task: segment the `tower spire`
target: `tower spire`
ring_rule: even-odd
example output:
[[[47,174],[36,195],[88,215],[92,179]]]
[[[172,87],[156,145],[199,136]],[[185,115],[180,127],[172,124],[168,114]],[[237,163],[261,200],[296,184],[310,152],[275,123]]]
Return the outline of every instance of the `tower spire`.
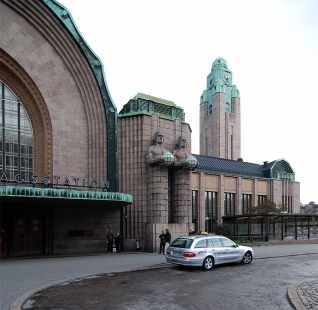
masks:
[[[222,58],[217,58],[212,65],[211,71],[207,77],[206,89],[203,92],[200,102],[200,154],[205,155],[229,159],[236,160],[241,157],[241,136],[240,113],[240,93],[236,86],[232,84],[233,76],[232,71],[228,69],[227,61]]]

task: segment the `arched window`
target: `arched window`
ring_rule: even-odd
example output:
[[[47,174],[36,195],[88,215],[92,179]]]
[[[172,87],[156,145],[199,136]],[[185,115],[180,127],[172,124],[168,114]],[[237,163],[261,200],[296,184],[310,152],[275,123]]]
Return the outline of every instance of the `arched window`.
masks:
[[[29,181],[33,173],[33,141],[34,139],[32,125],[25,109],[19,99],[3,81],[0,81],[0,95],[1,99],[0,112],[0,124],[1,128],[0,139],[0,171],[5,172],[7,177],[8,181],[21,180]]]

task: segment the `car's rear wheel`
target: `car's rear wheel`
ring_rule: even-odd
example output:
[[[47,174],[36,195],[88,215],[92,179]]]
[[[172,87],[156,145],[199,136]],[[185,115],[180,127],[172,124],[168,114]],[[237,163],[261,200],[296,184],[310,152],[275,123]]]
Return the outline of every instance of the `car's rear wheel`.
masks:
[[[213,268],[214,262],[213,258],[211,257],[206,257],[204,260],[203,264],[203,268],[206,270],[209,270]]]
[[[251,263],[253,259],[252,253],[248,251],[248,252],[245,253],[242,260],[242,263],[247,264]]]

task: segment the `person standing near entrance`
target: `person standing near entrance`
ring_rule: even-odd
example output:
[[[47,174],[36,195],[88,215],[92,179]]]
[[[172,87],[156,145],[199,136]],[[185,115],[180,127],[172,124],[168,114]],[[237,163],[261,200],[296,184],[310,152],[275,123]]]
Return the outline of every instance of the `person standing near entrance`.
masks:
[[[166,248],[167,248],[171,241],[171,235],[169,231],[169,229],[165,229],[165,244],[163,256],[164,255],[166,254]]]
[[[107,252],[109,253],[113,253],[113,244],[114,236],[112,232],[112,229],[110,229],[106,236],[107,246]]]
[[[158,254],[161,254],[161,252],[164,253],[165,251],[165,232],[166,231],[162,230],[160,236],[159,234],[160,244],[160,249]]]
[[[117,231],[115,238],[116,252],[119,253],[120,253],[121,235],[120,237],[119,231],[118,233]]]

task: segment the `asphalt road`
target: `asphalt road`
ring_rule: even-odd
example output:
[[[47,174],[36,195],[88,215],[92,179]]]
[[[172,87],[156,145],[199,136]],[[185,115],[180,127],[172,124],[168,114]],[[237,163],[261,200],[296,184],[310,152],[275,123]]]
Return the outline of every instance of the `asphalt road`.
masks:
[[[114,274],[113,278],[117,277],[118,272],[123,273],[119,276],[130,275],[130,271],[143,268],[152,269],[152,265],[165,266],[165,256],[154,253],[145,253],[141,252],[129,253],[124,252],[119,254],[100,254],[88,256],[60,257],[41,257],[25,259],[15,258],[6,258],[0,260],[0,309],[7,310],[14,305],[20,305],[34,293],[52,285],[64,282],[99,274]],[[296,256],[297,260],[302,261],[306,255],[301,254],[315,253],[314,257],[318,258],[318,244],[306,244],[298,243],[296,244],[272,245],[258,247],[254,247],[255,258],[251,265],[245,267],[240,265],[233,268],[242,267],[241,270],[247,270],[262,262],[266,258],[284,256],[287,260],[289,255]],[[117,297],[120,301],[127,294],[125,286],[121,286],[118,290]],[[143,282],[144,273],[141,273],[143,277],[135,280],[135,287],[138,288]],[[174,275],[170,275],[162,285],[165,286],[169,284]],[[302,275],[297,275],[294,282],[303,280]],[[160,300],[164,301],[167,294],[159,294]],[[220,266],[212,270],[211,274],[220,269],[225,267]],[[296,272],[292,269],[289,273],[293,274]],[[107,303],[107,309],[111,309],[109,303]],[[187,271],[188,275],[195,271]],[[196,279],[189,279],[189,281],[196,281]],[[113,279],[109,282],[113,285]],[[89,309],[100,309],[98,308],[86,308]],[[196,271],[201,274],[201,270]],[[169,293],[168,286],[166,291]],[[104,294],[103,290],[100,294]]]
[[[287,298],[287,290],[290,285],[300,280],[308,281],[317,279],[318,265],[317,254],[309,254],[283,257],[256,259],[249,265],[238,263],[216,266],[210,271],[205,271],[200,268],[189,268],[174,266],[163,268],[121,273],[112,273],[63,283],[38,293],[25,303],[23,309],[41,310],[46,309],[58,310],[83,309],[150,309],[156,310],[171,309],[175,310],[188,309],[215,309],[238,310],[243,309],[274,310],[292,310],[293,308]]]

